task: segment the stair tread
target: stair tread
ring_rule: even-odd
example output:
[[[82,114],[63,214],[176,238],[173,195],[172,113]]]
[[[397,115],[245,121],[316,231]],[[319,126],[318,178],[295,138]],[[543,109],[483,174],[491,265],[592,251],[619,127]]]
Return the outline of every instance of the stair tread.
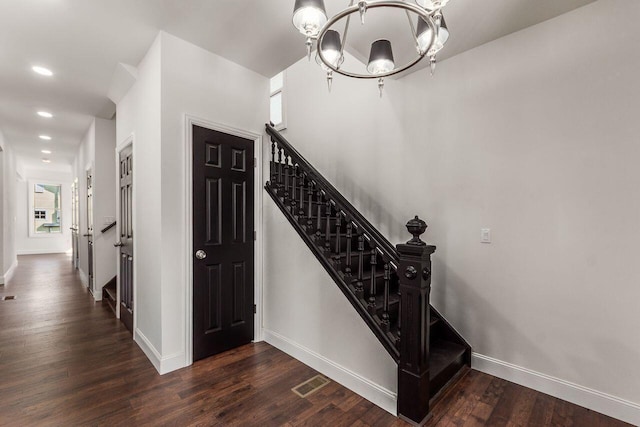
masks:
[[[462,345],[448,341],[438,340],[431,344],[430,349],[430,356],[429,360],[430,366],[430,380],[432,380],[452,363],[458,360],[465,352],[466,348]]]
[[[115,283],[111,286],[111,282],[105,286],[104,285],[103,290],[108,296],[111,300],[115,301],[116,299],[117,292]]]

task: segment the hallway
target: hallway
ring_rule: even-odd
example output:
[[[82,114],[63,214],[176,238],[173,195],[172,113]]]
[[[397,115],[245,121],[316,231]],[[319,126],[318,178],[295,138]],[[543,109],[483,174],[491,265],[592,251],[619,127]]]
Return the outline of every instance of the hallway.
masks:
[[[160,377],[121,323],[114,318],[108,307],[95,302],[83,286],[67,255],[20,256],[19,266],[12,281],[0,289],[0,296],[15,296],[15,300],[0,301],[0,426],[152,425],[297,426],[401,426],[408,425],[333,381],[305,399],[297,397],[290,389],[318,373],[266,343],[251,344],[196,363],[189,367]],[[428,426],[455,425],[473,426],[520,425],[550,426],[563,425],[590,426],[622,426],[626,424],[527,388],[475,371],[469,371],[435,407]]]
[[[318,373],[266,343],[254,344],[199,362],[188,368],[162,376],[158,374],[122,324],[100,303],[95,303],[75,272],[68,255],[20,256],[19,266],[12,281],[0,289],[0,296],[16,296],[15,300],[0,301],[0,426],[48,425],[192,425],[280,425],[290,422],[296,425],[325,425],[339,423],[350,425],[358,419],[362,425],[405,425],[394,417],[334,382],[306,399],[297,398],[289,389]]]

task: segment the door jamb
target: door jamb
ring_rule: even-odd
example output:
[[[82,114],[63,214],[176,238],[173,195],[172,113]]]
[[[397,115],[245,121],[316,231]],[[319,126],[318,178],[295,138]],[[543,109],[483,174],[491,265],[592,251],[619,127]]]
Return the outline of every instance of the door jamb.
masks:
[[[254,141],[254,155],[256,163],[254,178],[254,226],[256,237],[254,244],[254,303],[256,307],[256,312],[254,318],[254,337],[253,342],[263,341],[262,319],[263,307],[263,273],[262,269],[263,261],[262,234],[262,203],[263,192],[261,191],[263,179],[262,174],[262,161],[263,155],[262,134],[237,128],[186,114],[184,115],[185,133],[183,144],[185,149],[185,187],[183,204],[185,217],[183,233],[185,248],[184,268],[186,285],[184,294],[185,310],[185,367],[193,363],[193,263],[192,255],[193,251],[193,223],[192,216],[193,190],[192,185],[193,173],[192,126],[196,125],[210,129]]]
[[[134,133],[131,133],[124,141],[116,146],[115,151],[115,177],[118,194],[116,198],[116,231],[118,240],[120,240],[122,220],[120,217],[121,213],[120,208],[120,174],[119,170],[120,160],[120,152],[130,146],[132,147],[133,163],[133,175],[132,179],[133,183],[132,206],[132,227],[135,233],[136,228],[136,218],[135,214],[136,208],[136,184],[135,186],[136,171],[135,162],[136,160],[134,138]],[[120,320],[120,301],[121,297],[120,292],[120,259],[118,255],[118,260],[116,263],[117,276],[116,289],[116,317]],[[133,250],[134,254],[133,269],[134,269],[133,282],[133,296],[134,308],[137,307],[136,300],[137,300],[136,293],[137,289],[136,282],[136,274],[137,270],[136,265],[137,260],[136,253],[137,249],[135,243],[135,235],[134,233],[134,246]],[[134,309],[133,318],[133,331],[136,331],[136,323],[137,311]]]

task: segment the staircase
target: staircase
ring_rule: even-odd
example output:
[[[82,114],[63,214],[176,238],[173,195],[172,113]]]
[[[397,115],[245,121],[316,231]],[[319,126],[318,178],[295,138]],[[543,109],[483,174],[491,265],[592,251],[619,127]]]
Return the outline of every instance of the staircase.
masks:
[[[400,416],[416,424],[422,424],[428,418],[430,407],[446,386],[470,365],[471,347],[429,303],[429,295],[431,284],[431,255],[437,248],[425,244],[420,238],[428,226],[416,216],[407,223],[407,229],[414,236],[407,243],[394,246],[374,227],[312,166],[295,149],[281,134],[268,124],[265,128],[271,139],[270,179],[264,188],[352,305],[389,353],[398,363],[398,412]]]
[[[102,300],[104,305],[108,305],[111,309],[115,316],[116,312],[116,307],[117,301],[116,303],[117,293],[116,295],[117,277],[115,276],[103,287],[102,292],[103,296]]]

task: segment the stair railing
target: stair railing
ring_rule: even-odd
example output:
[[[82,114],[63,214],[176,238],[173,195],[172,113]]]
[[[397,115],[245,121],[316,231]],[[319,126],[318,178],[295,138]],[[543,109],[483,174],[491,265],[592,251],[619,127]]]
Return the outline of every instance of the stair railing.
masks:
[[[271,140],[270,180],[265,184],[265,189],[287,218],[391,356],[398,362],[398,411],[400,415],[417,423],[423,422],[429,411],[429,344],[430,310],[429,297],[431,281],[431,256],[435,251],[435,246],[426,245],[420,238],[427,228],[426,223],[417,217],[407,223],[407,229],[414,237],[406,243],[394,246],[330,183],[271,125],[267,124],[265,129]],[[377,299],[379,279],[383,287],[382,297]],[[397,306],[392,312],[391,305]]]

